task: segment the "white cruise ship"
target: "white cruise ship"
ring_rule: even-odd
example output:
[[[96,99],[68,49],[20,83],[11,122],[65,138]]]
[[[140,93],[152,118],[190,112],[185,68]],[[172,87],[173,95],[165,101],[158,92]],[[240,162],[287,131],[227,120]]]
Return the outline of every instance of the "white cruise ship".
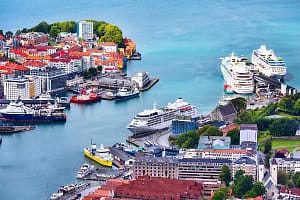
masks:
[[[253,51],[252,56],[252,62],[253,64],[258,66],[259,72],[269,77],[274,77],[279,78],[283,77],[286,73],[286,65],[282,58],[278,57],[274,54],[273,50],[267,50],[265,45],[261,45],[259,49]]]
[[[252,74],[249,70],[249,68],[244,61],[247,59],[243,56],[239,57],[235,56],[232,52],[229,57],[221,58],[221,66],[220,66],[225,82],[226,85],[230,85],[232,89],[235,93],[241,94],[245,94],[252,93],[254,89],[254,83]]]
[[[183,100],[182,98],[178,98],[174,103],[170,103],[166,106],[157,110],[156,105],[154,102],[153,109],[147,110],[145,110],[137,114],[127,127],[133,134],[135,136],[142,134],[143,135],[150,134],[156,131],[161,130],[168,128],[171,124],[173,119],[178,115],[190,116],[195,115],[198,113],[195,107],[188,103],[184,101]]]

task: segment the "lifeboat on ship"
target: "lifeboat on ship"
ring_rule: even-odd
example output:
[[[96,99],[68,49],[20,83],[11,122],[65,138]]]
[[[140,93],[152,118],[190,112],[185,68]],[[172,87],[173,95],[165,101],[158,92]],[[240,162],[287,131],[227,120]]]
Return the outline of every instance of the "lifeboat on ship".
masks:
[[[234,93],[232,88],[229,84],[225,84],[224,87],[224,91],[228,94],[233,94]]]

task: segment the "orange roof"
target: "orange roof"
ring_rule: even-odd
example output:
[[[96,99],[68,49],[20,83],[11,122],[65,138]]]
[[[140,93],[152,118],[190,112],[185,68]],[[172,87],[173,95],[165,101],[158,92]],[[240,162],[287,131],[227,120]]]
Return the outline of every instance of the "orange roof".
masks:
[[[0,66],[0,74],[12,74],[12,69],[8,69],[8,68],[4,66]]]
[[[73,51],[69,52],[69,55],[72,56],[74,55],[79,56],[89,56],[90,54],[90,52],[84,52]]]
[[[102,46],[117,46],[117,44],[113,42],[100,42],[99,45]]]
[[[46,63],[37,61],[25,61],[27,62],[23,63],[24,66],[28,66],[39,67],[43,67],[47,65]]]
[[[7,63],[5,66],[10,69],[22,71],[26,71],[30,69],[22,65],[20,65],[13,63]]]

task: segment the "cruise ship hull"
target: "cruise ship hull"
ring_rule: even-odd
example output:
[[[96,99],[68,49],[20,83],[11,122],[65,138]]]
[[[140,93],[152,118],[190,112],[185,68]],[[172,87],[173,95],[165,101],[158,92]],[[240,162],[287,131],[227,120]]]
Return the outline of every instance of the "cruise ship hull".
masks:
[[[91,159],[99,164],[104,165],[102,166],[112,167],[112,160],[106,160],[99,157],[95,156],[92,155],[89,150],[85,149],[84,150],[84,155]]]
[[[131,131],[133,133],[133,137],[139,137],[148,135],[164,130],[169,128],[170,125],[171,127],[172,120],[168,121],[157,125],[155,126],[133,126],[131,125],[126,128]]]
[[[1,113],[2,117],[3,116],[2,120],[8,121],[25,122],[47,122],[62,121],[66,121],[66,115],[44,115],[46,116],[41,115],[25,114],[15,114],[5,113]]]

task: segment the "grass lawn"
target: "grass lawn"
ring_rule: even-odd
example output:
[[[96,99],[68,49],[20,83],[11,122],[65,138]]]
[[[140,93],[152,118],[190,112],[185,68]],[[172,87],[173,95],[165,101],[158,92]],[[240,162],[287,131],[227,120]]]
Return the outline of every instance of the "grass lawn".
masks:
[[[271,136],[269,131],[260,131],[258,135],[258,143],[261,143],[270,139],[271,139]]]
[[[293,149],[297,147],[300,147],[300,141],[294,140],[273,140],[272,143],[272,149],[278,150],[282,148],[285,148],[291,152],[292,152]]]
[[[275,113],[276,115],[280,115],[280,116],[292,119],[293,118],[298,117],[295,115],[290,114],[283,112],[280,111]]]

